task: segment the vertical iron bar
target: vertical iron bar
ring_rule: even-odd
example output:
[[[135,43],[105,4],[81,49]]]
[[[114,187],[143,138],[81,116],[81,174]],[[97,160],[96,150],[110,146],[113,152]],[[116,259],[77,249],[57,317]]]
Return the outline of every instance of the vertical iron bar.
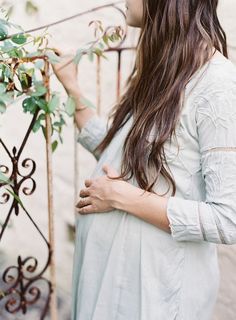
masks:
[[[79,170],[79,166],[78,151],[77,134],[77,128],[75,122],[74,124],[74,207],[76,204],[76,203],[78,196],[78,188]],[[78,216],[75,206],[74,208],[75,218],[77,214]]]
[[[49,241],[51,250],[50,273],[50,280],[52,287],[52,293],[50,301],[50,320],[57,320],[58,318],[57,310],[56,291],[56,277],[55,254],[55,245],[54,222],[53,198],[53,187],[52,164],[52,157],[51,136],[52,132],[51,119],[49,114],[46,114],[46,148],[47,170],[47,181],[48,203],[48,219],[49,225],[48,223]],[[45,60],[44,79],[44,83],[48,90],[45,98],[48,102],[50,98],[49,73],[49,62]]]
[[[119,100],[120,96],[121,80],[121,58],[122,50],[118,50],[117,52],[118,56],[117,73],[117,90],[116,88],[117,92],[117,101]]]
[[[98,115],[101,115],[101,60],[100,56],[97,56],[97,61],[96,78],[96,87],[97,103],[97,111]]]

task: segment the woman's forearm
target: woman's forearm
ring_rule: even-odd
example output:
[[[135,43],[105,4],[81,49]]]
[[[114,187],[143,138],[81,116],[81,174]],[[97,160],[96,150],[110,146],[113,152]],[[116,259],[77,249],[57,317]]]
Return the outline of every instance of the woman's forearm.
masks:
[[[81,109],[85,107],[80,101],[80,99],[82,96],[80,92],[79,93],[79,88],[75,88],[77,87],[74,88],[69,90],[67,90],[68,95],[69,95],[75,99],[76,107],[77,110],[75,112],[74,119],[77,127],[80,131],[85,124],[96,112],[89,107],[84,108],[86,109],[80,110],[78,109],[81,108]]]
[[[169,221],[168,219],[166,210],[168,198],[159,196],[153,193],[147,192],[147,190],[144,194],[144,190],[126,182],[123,182],[123,186],[115,194],[113,201],[115,208],[128,212],[133,215],[140,218],[149,223],[154,225],[160,229],[170,233]]]
[[[76,103],[76,110],[85,106],[80,102],[81,97],[83,97],[81,94],[78,82],[78,67],[73,61],[75,56],[71,54],[63,54],[61,50],[56,49],[57,54],[62,57],[62,61],[58,63],[52,65],[54,72],[58,79],[62,84],[68,95],[74,98]],[[86,109],[76,111],[75,113],[74,120],[79,130],[83,128],[85,124],[96,112],[89,107],[84,108]]]

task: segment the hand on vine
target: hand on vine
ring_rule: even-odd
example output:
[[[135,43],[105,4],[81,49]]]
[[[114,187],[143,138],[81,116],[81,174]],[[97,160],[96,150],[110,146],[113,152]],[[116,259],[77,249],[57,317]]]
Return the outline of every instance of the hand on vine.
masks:
[[[61,61],[57,63],[52,63],[52,67],[55,74],[58,79],[62,84],[67,92],[68,95],[72,94],[72,96],[75,91],[77,95],[79,90],[78,79],[77,81],[78,75],[78,65],[74,63],[73,58],[74,60],[74,55],[68,52],[65,52],[60,49],[56,48],[55,53],[59,56]]]

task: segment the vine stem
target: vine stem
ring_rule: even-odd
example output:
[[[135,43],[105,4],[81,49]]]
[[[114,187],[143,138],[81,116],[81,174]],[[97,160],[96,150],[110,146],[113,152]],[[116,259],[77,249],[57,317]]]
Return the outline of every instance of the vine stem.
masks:
[[[52,128],[50,115],[46,113],[46,147],[47,169],[47,181],[48,203],[48,225],[49,241],[51,250],[50,273],[50,280],[52,287],[52,293],[50,301],[50,320],[57,320],[58,318],[57,304],[56,285],[56,275],[55,252],[55,243],[54,220],[53,197],[53,182],[52,153],[51,140]],[[50,83],[49,68],[49,62],[45,60],[44,74],[43,74],[45,86],[48,89],[44,99],[48,102],[50,99],[50,88],[49,81]]]
[[[110,3],[100,6],[95,7],[68,17],[64,18],[48,24],[28,30],[24,32],[23,33],[30,33],[34,32],[47,28],[63,23],[71,20],[82,16],[93,12],[99,10],[101,10],[108,7],[115,7],[117,4],[124,3],[124,0],[120,0],[122,1],[118,1],[111,3]],[[22,34],[22,32],[17,32],[19,33],[12,34],[6,37],[6,39],[8,39],[12,37],[17,35]]]

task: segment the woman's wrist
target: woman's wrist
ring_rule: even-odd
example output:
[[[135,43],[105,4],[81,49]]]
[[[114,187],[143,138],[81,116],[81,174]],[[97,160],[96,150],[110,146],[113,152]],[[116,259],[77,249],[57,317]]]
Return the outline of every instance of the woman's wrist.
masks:
[[[67,92],[68,96],[71,96],[75,98],[76,99],[80,97],[80,90],[78,86],[77,85],[67,88],[65,88],[66,92]]]
[[[79,107],[76,107],[75,111],[79,111],[77,112],[84,110],[88,108],[88,106],[83,106]]]
[[[142,195],[144,190],[142,190],[129,183],[125,181],[120,181],[116,188],[115,189],[112,195],[112,206],[116,209],[129,212],[131,213],[131,209],[134,201],[136,202],[138,198]]]

